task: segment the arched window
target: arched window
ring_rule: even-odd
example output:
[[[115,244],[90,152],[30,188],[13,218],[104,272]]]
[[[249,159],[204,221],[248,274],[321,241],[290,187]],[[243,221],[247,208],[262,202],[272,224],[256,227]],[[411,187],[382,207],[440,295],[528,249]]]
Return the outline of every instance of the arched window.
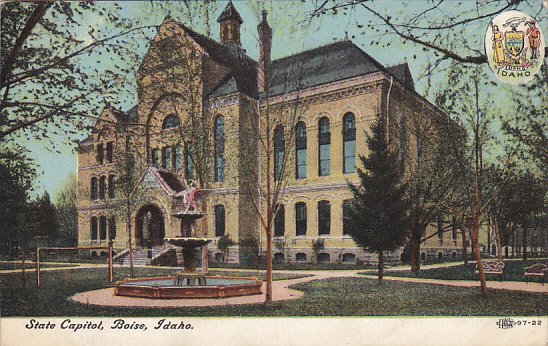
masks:
[[[278,206],[274,221],[274,236],[277,237],[283,237],[285,232],[285,209],[284,205],[278,205]]]
[[[306,179],[306,169],[307,149],[306,126],[303,122],[298,122],[295,129],[296,137],[296,179]]]
[[[295,204],[295,216],[296,232],[296,236],[304,236],[306,235],[307,227],[307,211],[306,204],[303,202],[299,202]]]
[[[100,216],[99,219],[99,236],[100,240],[106,240],[107,226],[106,217],[104,216]]]
[[[178,126],[179,126],[179,120],[177,116],[173,115],[168,115],[164,120],[162,124],[162,129],[165,129],[174,128]]]
[[[97,218],[95,217],[91,217],[90,222],[90,238],[92,241],[97,239],[98,231],[98,227]]]
[[[108,192],[109,198],[115,198],[115,176],[113,175],[109,175],[108,180]]]
[[[194,154],[194,148],[192,143],[190,142],[186,142],[185,145],[185,178],[187,179],[191,179],[195,177],[195,173]]]
[[[223,205],[217,205],[214,207],[215,223],[215,235],[216,237],[220,237],[225,235],[225,209]]]
[[[330,262],[330,254],[328,253],[322,253],[318,254],[318,262]]]
[[[318,235],[330,235],[331,213],[330,202],[325,200],[318,202]]]
[[[90,199],[93,200],[97,200],[98,196],[98,181],[96,177],[92,177],[91,179],[90,188]]]
[[[318,141],[319,145],[318,150],[318,176],[328,176],[330,173],[330,146],[331,140],[329,119],[326,117],[324,117],[319,120],[318,129]]]
[[[101,176],[99,180],[99,198],[101,199],[105,199],[106,197],[106,178],[105,176]]]
[[[215,146],[215,181],[220,182],[224,181],[224,120],[222,116],[218,115],[215,120],[214,144]]]
[[[116,221],[115,216],[111,216],[109,219],[108,230],[109,234],[109,238],[110,240],[114,240],[116,237]]]
[[[350,230],[351,224],[351,200],[344,200],[342,205],[343,211],[343,235],[349,235],[351,234]]]
[[[356,142],[356,127],[355,118],[354,114],[350,113],[346,113],[343,118],[343,173],[354,173],[355,171]]]
[[[113,163],[114,158],[113,147],[113,142],[108,142],[106,146],[107,157],[107,161],[110,163]]]
[[[295,257],[295,260],[298,262],[305,262],[307,259],[307,257],[305,253],[297,253]]]
[[[342,257],[342,262],[355,262],[356,260],[356,256],[354,254],[350,253],[344,253]]]
[[[104,160],[104,148],[103,144],[98,144],[97,147],[97,162],[101,165],[103,164]]]
[[[274,134],[274,180],[278,181],[282,180],[283,176],[283,171],[285,151],[284,128],[280,125],[275,128]]]

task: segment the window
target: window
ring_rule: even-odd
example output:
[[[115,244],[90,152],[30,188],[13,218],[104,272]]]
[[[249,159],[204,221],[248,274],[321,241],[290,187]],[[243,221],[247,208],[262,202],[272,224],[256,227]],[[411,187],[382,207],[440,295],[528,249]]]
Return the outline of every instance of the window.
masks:
[[[356,143],[356,127],[355,118],[354,114],[350,113],[346,113],[343,118],[343,173],[355,173]]]
[[[298,262],[305,262],[307,259],[307,257],[305,253],[297,253],[295,257],[295,260]]]
[[[295,204],[295,214],[296,232],[296,236],[304,236],[306,235],[307,227],[307,212],[306,205],[304,202],[300,202]]]
[[[174,170],[179,170],[182,166],[182,150],[180,145],[178,145],[174,147],[174,157],[173,161],[174,167],[173,165]]]
[[[274,256],[273,262],[276,263],[283,263],[284,261],[284,254],[282,253],[275,253]]]
[[[329,119],[324,117],[319,120],[318,131],[318,141],[319,145],[318,152],[318,172],[319,176],[328,176],[330,173],[330,145],[331,141]]]
[[[106,240],[106,236],[107,226],[106,217],[104,216],[100,216],[99,219],[99,236],[100,240]]]
[[[109,220],[108,228],[109,232],[109,238],[110,240],[114,240],[116,237],[116,221],[115,216],[111,216]]]
[[[108,142],[106,146],[107,156],[107,160],[109,163],[113,163],[113,142]]]
[[[167,170],[172,168],[172,148],[170,147],[164,147],[162,150],[162,168]]]
[[[92,241],[97,239],[97,234],[98,226],[97,219],[96,217],[92,217],[90,221],[90,238]]]
[[[351,231],[351,217],[352,219],[351,212],[351,200],[345,200],[342,207],[343,209],[343,235],[349,235],[351,234],[350,229]]]
[[[297,123],[295,131],[296,135],[296,179],[306,179],[306,168],[307,150],[306,125],[302,122]]]
[[[115,198],[115,176],[113,175],[109,175],[108,180],[108,192],[109,198]]]
[[[104,153],[103,144],[98,144],[97,147],[97,162],[102,165],[104,161]]]
[[[164,120],[162,124],[162,129],[165,129],[174,128],[178,126],[179,126],[179,120],[177,116],[173,115],[168,115]]]
[[[151,158],[152,162],[151,162],[154,167],[158,167],[159,165],[159,150],[157,149],[152,149],[151,152]]]
[[[285,150],[284,129],[282,125],[276,127],[273,140],[274,144],[274,180],[279,181],[283,179],[283,173],[285,154]]]
[[[215,147],[215,182],[224,182],[224,122],[223,117],[219,115],[216,117],[215,122],[214,143]]]
[[[101,176],[99,180],[99,198],[103,200],[104,199],[106,198],[106,178],[105,176]]]
[[[97,200],[98,196],[98,182],[96,177],[92,177],[91,179],[90,188],[90,199],[93,200]]]
[[[318,234],[321,235],[328,235],[330,234],[330,230],[331,214],[330,205],[329,201],[320,201],[318,204]]]
[[[274,221],[274,236],[277,237],[283,237],[285,232],[285,209],[284,205],[278,205],[277,210]]]
[[[195,174],[194,153],[194,149],[192,143],[188,142],[186,143],[185,144],[185,177],[186,179],[190,179],[194,178]]]
[[[217,205],[214,207],[215,223],[215,235],[216,237],[220,237],[225,235],[225,209],[223,205]]]
[[[330,254],[326,253],[322,253],[318,254],[318,262],[330,262]]]
[[[342,257],[342,262],[355,262],[356,260],[356,256],[354,254],[350,253],[344,253]]]

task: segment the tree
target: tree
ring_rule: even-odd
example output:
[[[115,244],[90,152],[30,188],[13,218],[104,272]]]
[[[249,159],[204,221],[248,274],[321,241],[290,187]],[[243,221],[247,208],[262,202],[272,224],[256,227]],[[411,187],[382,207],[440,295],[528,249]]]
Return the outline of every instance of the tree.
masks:
[[[89,117],[98,117],[97,111],[102,104],[115,102],[118,95],[130,92],[131,83],[125,77],[131,75],[138,61],[138,38],[155,26],[139,26],[138,21],[126,21],[119,18],[121,7],[115,3],[103,4],[88,1],[80,2],[49,2],[12,2],[1,5],[1,33],[0,118],[0,139],[10,136],[26,136],[38,139],[52,139],[52,135],[61,133],[67,138],[74,138],[80,130],[91,125]],[[91,67],[86,65],[89,60],[111,60],[109,67]],[[103,24],[99,26],[89,24],[100,19]]]
[[[409,227],[408,208],[408,203],[405,199],[406,185],[403,181],[403,170],[400,164],[397,151],[389,147],[384,117],[379,117],[372,127],[372,135],[367,138],[369,157],[359,156],[364,169],[357,170],[360,181],[360,186],[349,185],[354,195],[354,199],[350,203],[350,226],[349,230],[353,240],[367,251],[378,253],[378,279],[381,284],[383,277],[384,252],[394,250],[405,242]]]
[[[59,190],[56,197],[55,206],[59,223],[59,233],[58,235],[61,241],[67,246],[76,246],[78,233],[77,230],[77,211],[76,206],[77,184],[77,179],[75,174],[70,174]]]
[[[34,163],[28,156],[28,151],[17,144],[12,147],[4,146],[0,146],[0,197],[0,239],[0,252],[5,255],[14,256],[17,252],[17,248],[26,248],[28,240],[30,239],[30,233],[27,227],[28,218],[30,193],[32,190],[32,183],[36,175],[36,169]]]
[[[52,241],[57,239],[59,225],[55,208],[51,201],[49,193],[46,191],[38,199],[31,204],[30,214],[31,222],[34,236],[46,238],[48,246],[50,245]]]

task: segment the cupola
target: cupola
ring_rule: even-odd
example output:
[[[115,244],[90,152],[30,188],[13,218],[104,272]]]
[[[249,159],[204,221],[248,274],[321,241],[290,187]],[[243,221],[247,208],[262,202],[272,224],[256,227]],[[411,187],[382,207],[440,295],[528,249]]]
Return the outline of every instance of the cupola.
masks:
[[[220,40],[222,44],[235,44],[239,46],[241,45],[240,36],[240,27],[243,21],[240,15],[233,5],[232,1],[229,2],[217,20],[220,24]]]

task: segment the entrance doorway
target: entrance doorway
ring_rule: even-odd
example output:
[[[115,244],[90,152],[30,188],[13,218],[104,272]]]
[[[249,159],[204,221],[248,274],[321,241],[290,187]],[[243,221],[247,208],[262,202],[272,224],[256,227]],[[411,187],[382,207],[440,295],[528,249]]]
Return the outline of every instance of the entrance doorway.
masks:
[[[164,244],[165,231],[164,218],[160,209],[156,205],[144,205],[138,212],[136,218],[136,242],[140,247],[159,246]]]

